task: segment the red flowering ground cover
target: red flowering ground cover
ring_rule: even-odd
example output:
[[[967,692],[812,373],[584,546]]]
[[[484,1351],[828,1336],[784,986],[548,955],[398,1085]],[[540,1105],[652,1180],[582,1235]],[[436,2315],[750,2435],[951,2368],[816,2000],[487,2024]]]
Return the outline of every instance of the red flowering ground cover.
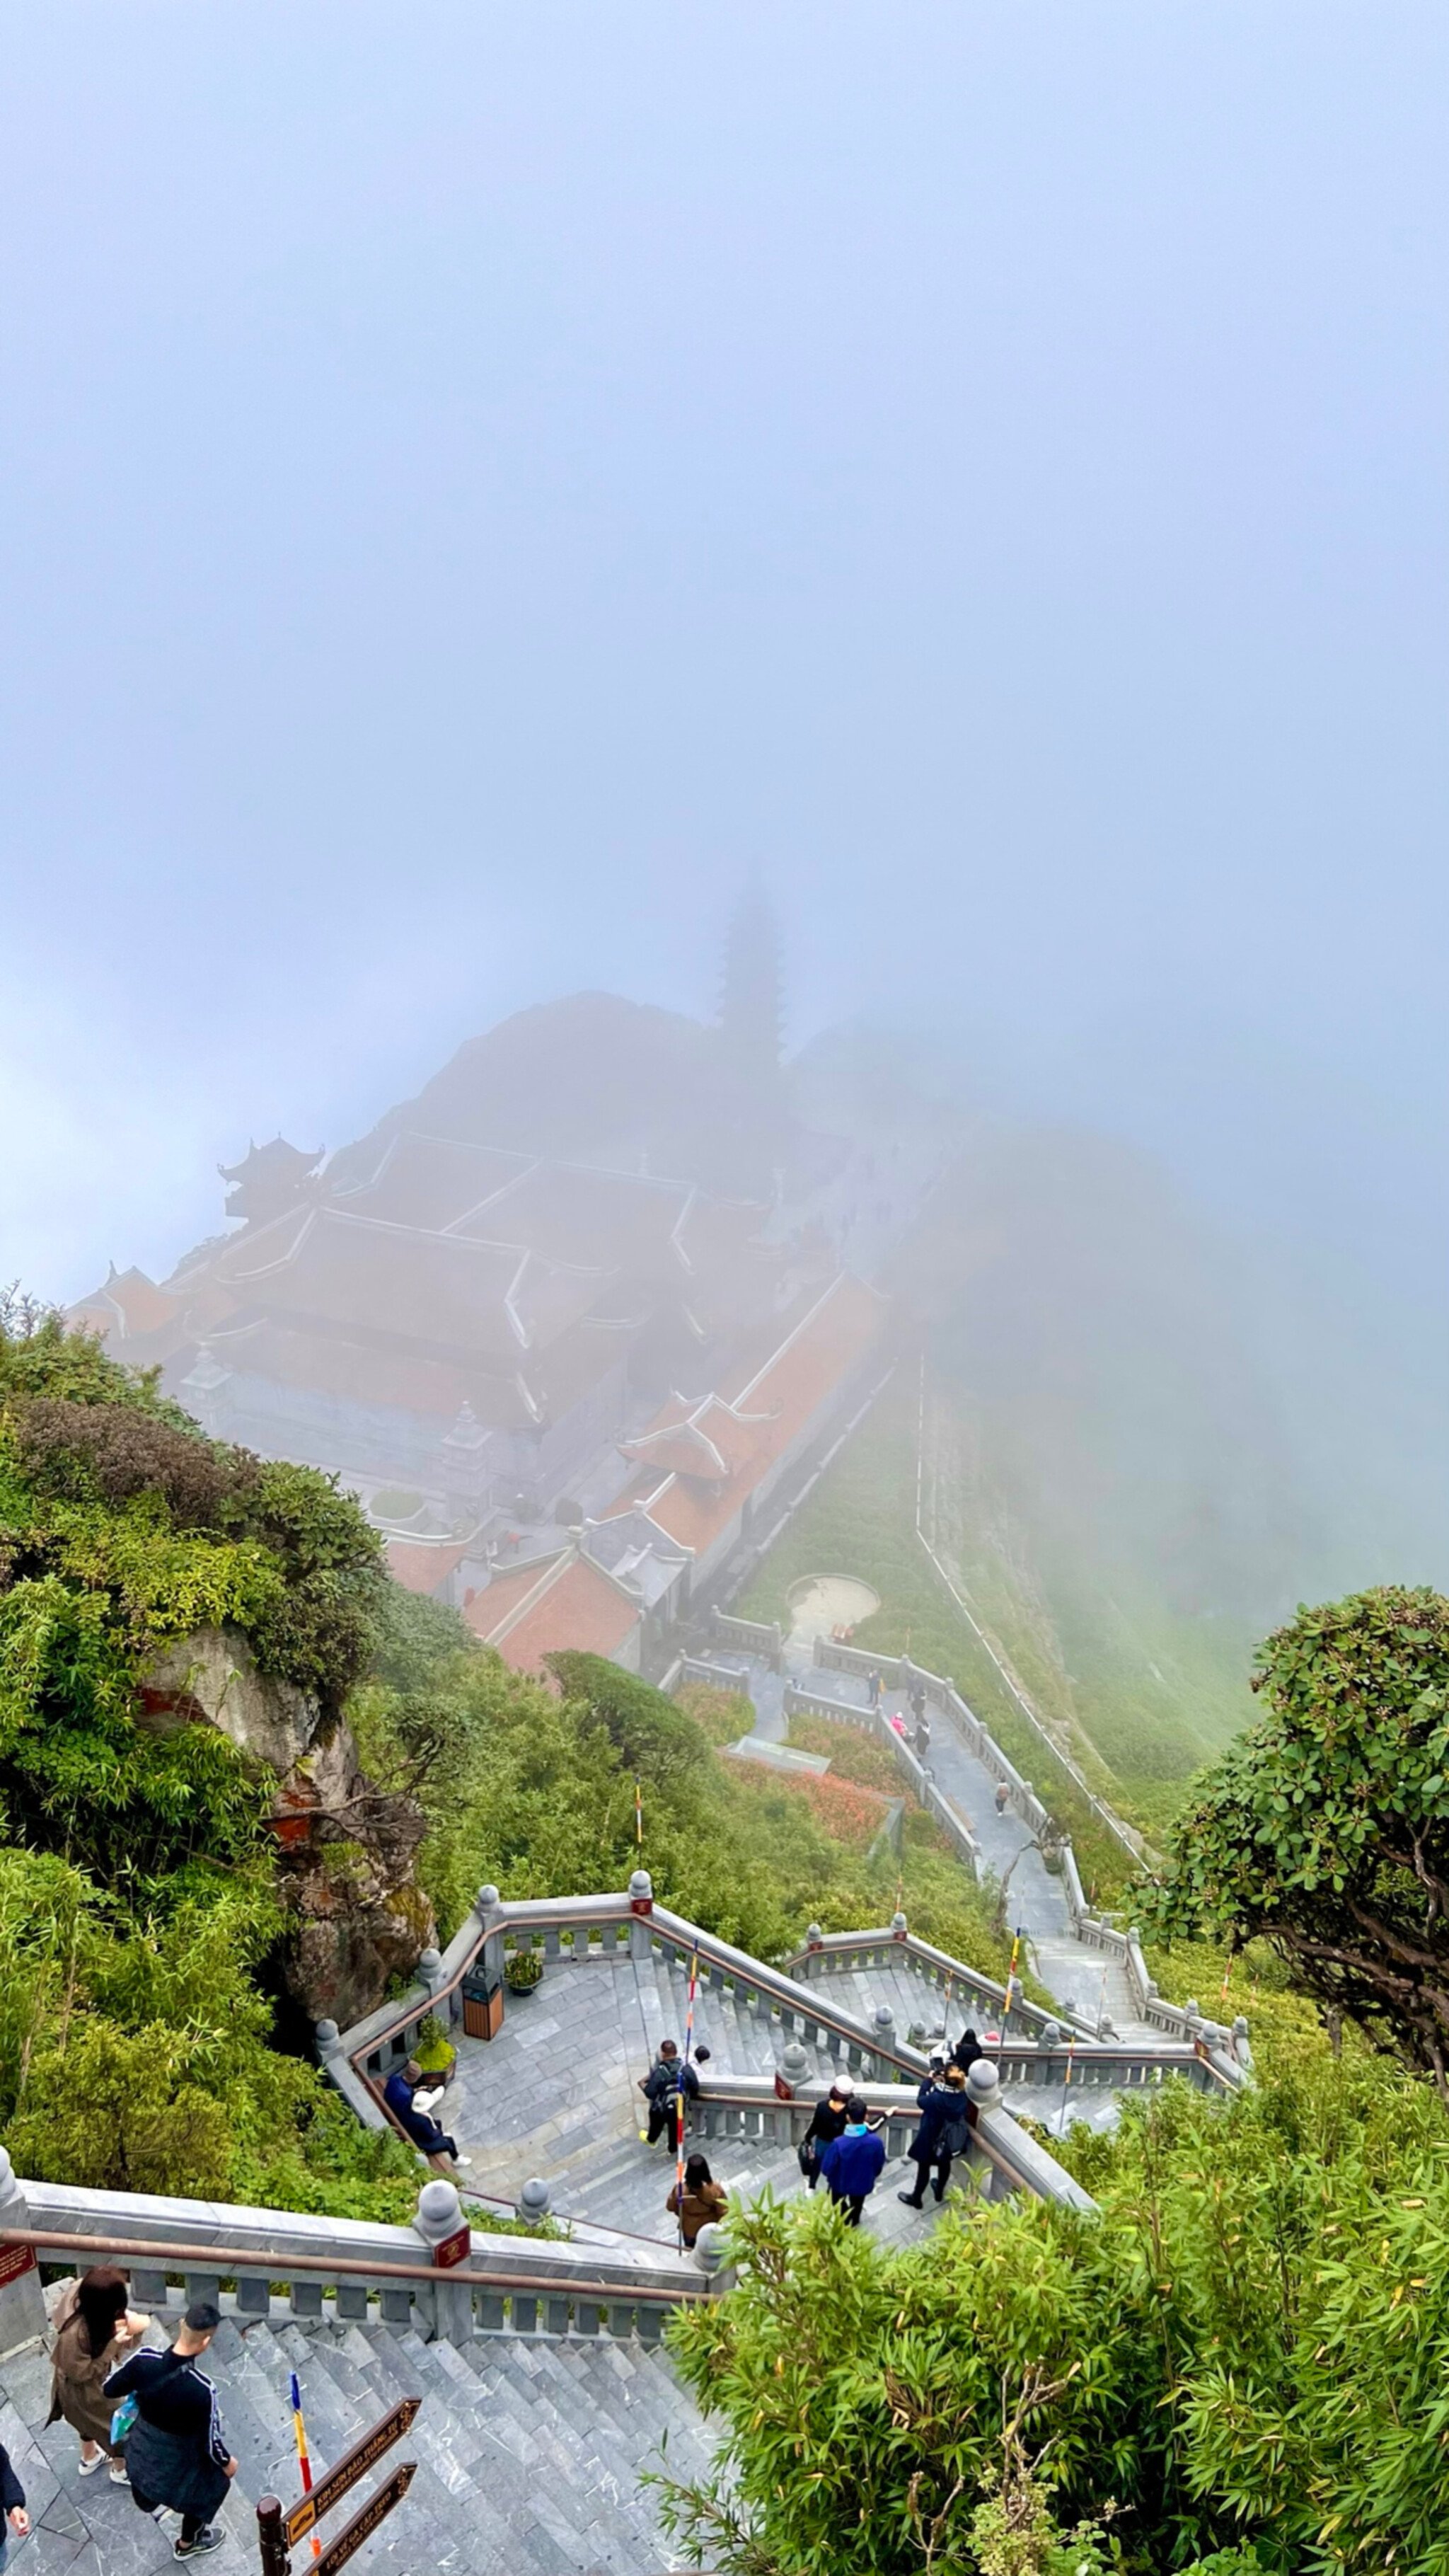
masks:
[[[825,1774],[802,1777],[787,1784],[791,1793],[803,1797],[810,1804],[824,1829],[848,1848],[865,1851],[878,1834],[888,1811],[888,1799],[852,1781]]]

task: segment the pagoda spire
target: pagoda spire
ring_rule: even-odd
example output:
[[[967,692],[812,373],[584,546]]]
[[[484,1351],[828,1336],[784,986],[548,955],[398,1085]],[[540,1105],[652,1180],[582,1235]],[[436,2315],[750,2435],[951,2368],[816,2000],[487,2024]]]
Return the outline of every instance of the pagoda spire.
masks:
[[[776,917],[757,873],[746,882],[729,924],[726,936],[718,1025],[736,1055],[741,1071],[772,1075],[778,1070],[782,1043],[782,986],[779,933]]]

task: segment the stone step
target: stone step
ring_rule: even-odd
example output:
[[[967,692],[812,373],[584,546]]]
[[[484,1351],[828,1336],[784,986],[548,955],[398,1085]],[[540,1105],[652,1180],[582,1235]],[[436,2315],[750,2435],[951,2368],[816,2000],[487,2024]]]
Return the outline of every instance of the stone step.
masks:
[[[368,2547],[367,2569],[414,2576],[424,2568],[451,2576],[630,2576],[668,2563],[652,2491],[639,2483],[667,2432],[673,2473],[704,2473],[711,2459],[709,2437],[662,2351],[604,2337],[566,2341],[498,2335],[455,2347],[376,2325],[226,2319],[209,2365],[218,2387],[224,2424],[241,2466],[222,2516],[228,2539],[208,2564],[220,2576],[254,2576],[256,2497],[271,2488],[289,2501],[298,2493],[288,2375],[298,2369],[315,2472],[325,2467],[402,2394],[420,2394],[423,2408],[399,2453],[419,2463],[409,2495]],[[0,2427],[28,2494],[35,2530],[25,2562],[34,2576],[144,2576],[171,2564],[170,2536],[140,2515],[125,2492],[77,2479],[78,2445],[63,2424],[43,2431],[50,2374],[44,2356],[30,2352],[0,2363]]]

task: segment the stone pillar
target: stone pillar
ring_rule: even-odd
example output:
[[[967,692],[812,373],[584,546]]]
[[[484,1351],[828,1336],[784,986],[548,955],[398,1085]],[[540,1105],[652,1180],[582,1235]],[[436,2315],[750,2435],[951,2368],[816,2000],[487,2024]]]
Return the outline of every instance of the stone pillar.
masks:
[[[1252,2072],[1253,2059],[1249,2035],[1249,2025],[1246,2017],[1240,2015],[1235,2018],[1232,2028],[1232,2052],[1237,2063],[1246,2071]]]
[[[812,1922],[807,1928],[806,1943],[807,1951],[814,1953],[823,1950],[823,1933],[821,1925]]]
[[[536,2224],[548,2215],[551,2203],[550,2187],[546,2180],[534,2176],[524,2183],[515,2207],[518,2218]]]
[[[471,2287],[442,2269],[435,2284],[419,2285],[415,2304],[425,2311],[436,2335],[453,2343],[468,2340],[472,2333]],[[413,2225],[433,2258],[436,2248],[465,2224],[457,2187],[440,2177],[421,2186]]]
[[[652,1881],[648,1872],[640,1868],[631,1875],[628,1891],[631,1910],[629,1952],[634,1960],[647,1962],[651,1955],[651,1937],[649,1919],[653,1904]]]
[[[324,2066],[332,2059],[342,2055],[341,2033],[335,2020],[324,2018],[317,2022],[314,2034],[318,2057]]]
[[[435,1997],[439,1988],[445,1981],[445,1968],[440,1951],[434,1946],[429,1946],[421,1952],[418,1961],[418,1973],[431,1995]]]
[[[46,2329],[46,2311],[35,2251],[29,2247],[0,2245],[0,2358],[41,2337]],[[24,2228],[33,2223],[8,2153],[0,2147],[0,2227]]]
[[[698,2262],[709,2277],[711,2295],[719,2295],[731,2285],[732,2273],[729,2268],[726,2229],[710,2222],[700,2229],[694,2249]]]
[[[787,2044],[782,2053],[777,2081],[777,2090],[783,2085],[786,2097],[793,2099],[800,2085],[808,2079],[811,2062],[809,2052],[797,2039]]]
[[[901,1942],[906,1941],[908,1930],[907,1918],[904,1912],[898,1909],[891,1918],[891,1930],[894,1941]]]
[[[495,1885],[488,1883],[479,1890],[475,1902],[475,1910],[485,1934],[480,1953],[484,1977],[491,1987],[500,1984],[503,1975],[504,1949],[502,1932],[489,1930],[490,1924],[502,1907],[500,1892]]]
[[[999,2069],[995,2063],[983,2057],[975,2060],[967,2073],[966,2090],[978,2113],[1000,2108],[1000,2082]]]

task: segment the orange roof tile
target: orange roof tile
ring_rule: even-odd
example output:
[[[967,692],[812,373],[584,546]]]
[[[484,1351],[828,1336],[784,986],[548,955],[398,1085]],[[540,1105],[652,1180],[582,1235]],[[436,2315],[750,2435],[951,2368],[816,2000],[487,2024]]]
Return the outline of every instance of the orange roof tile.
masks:
[[[497,1577],[466,1604],[464,1615],[474,1632],[517,1670],[538,1673],[548,1652],[571,1649],[612,1657],[625,1642],[640,1619],[639,1606],[591,1560],[570,1547],[549,1560],[521,1567]]]
[[[402,1587],[415,1594],[428,1595],[435,1593],[468,1552],[467,1543],[444,1542],[428,1543],[391,1538],[384,1545],[389,1572]]]
[[[774,1462],[788,1449],[872,1342],[884,1317],[884,1301],[863,1283],[843,1273],[811,1305],[764,1363],[728,1402],[714,1396],[686,1411],[675,1397],[626,1453],[641,1458],[641,1472],[604,1517],[642,1506],[666,1534],[700,1554],[720,1535]],[[728,1472],[721,1477],[719,1463],[707,1463],[697,1435],[702,1433]]]

